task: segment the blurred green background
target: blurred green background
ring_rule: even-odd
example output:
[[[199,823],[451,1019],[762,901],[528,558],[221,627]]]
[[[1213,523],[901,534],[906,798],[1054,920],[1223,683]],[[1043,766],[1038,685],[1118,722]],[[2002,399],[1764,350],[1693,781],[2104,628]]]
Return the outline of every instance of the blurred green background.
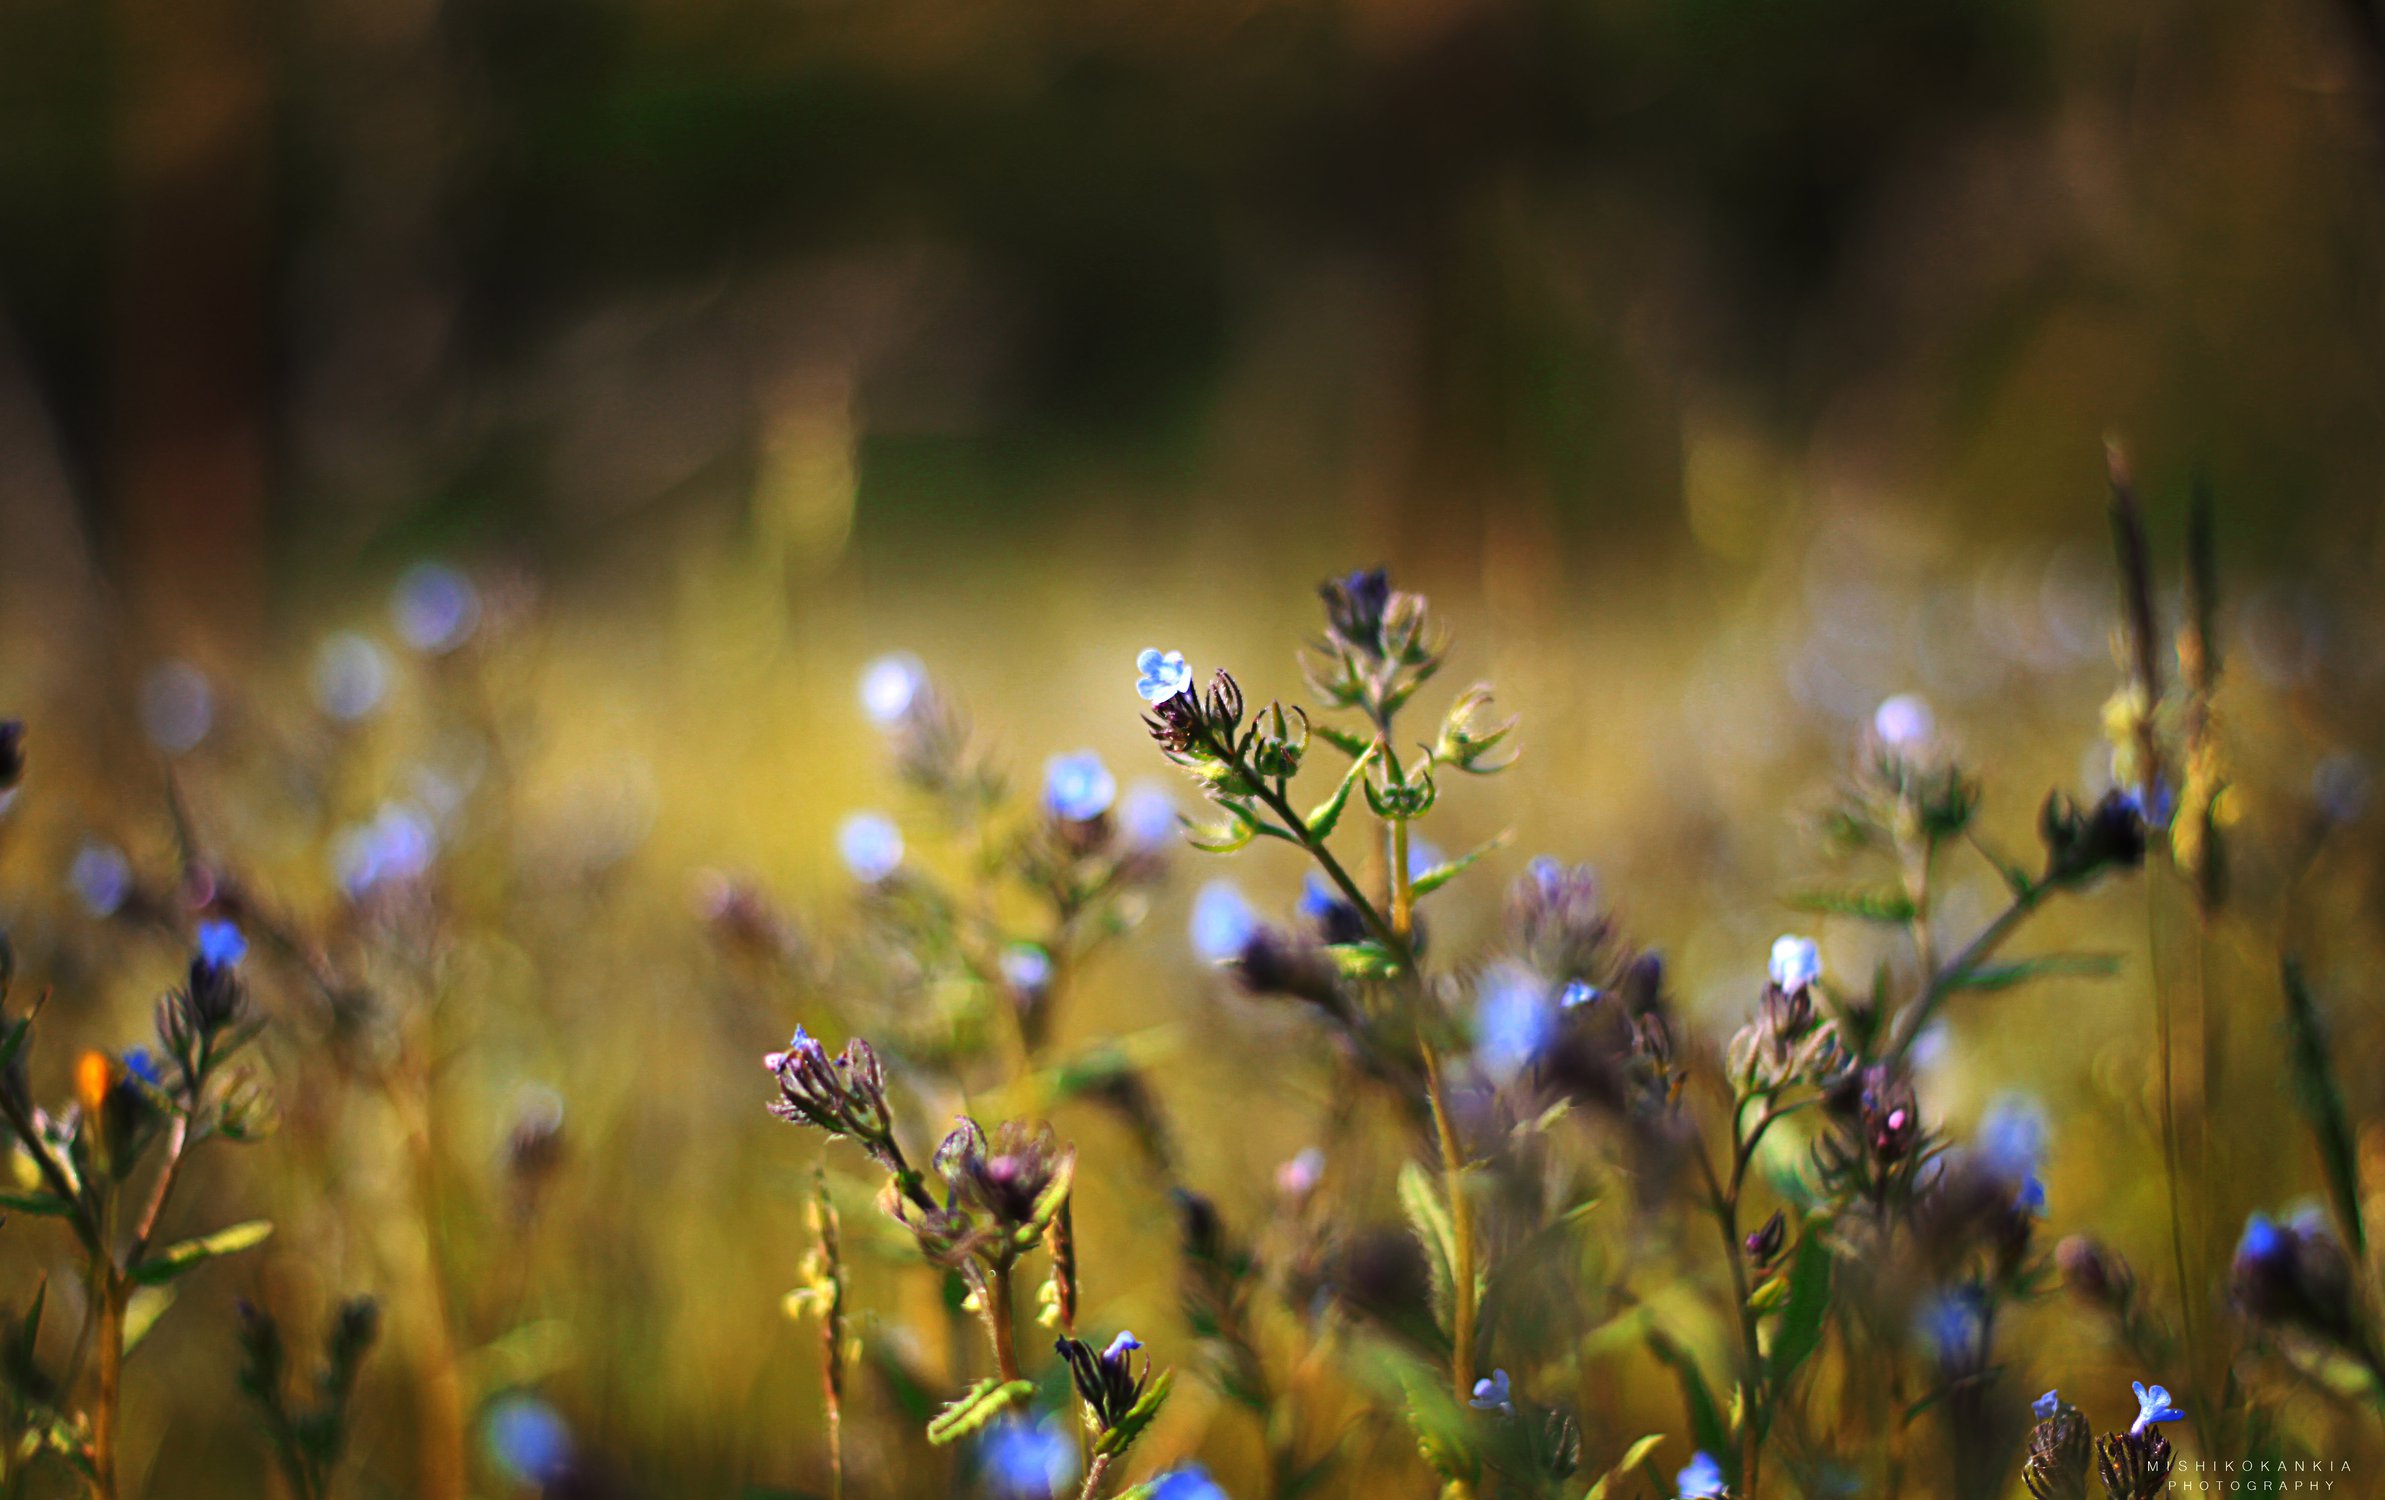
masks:
[[[234,1290],[303,1310],[347,1289],[385,1291],[395,1320],[358,1461],[368,1495],[416,1492],[415,1367],[461,1358],[474,1391],[532,1381],[657,1495],[809,1483],[817,1380],[803,1331],[779,1318],[816,1145],[765,1118],[756,1059],[796,1010],[722,968],[696,921],[708,871],[739,871],[833,930],[847,882],[831,851],[839,817],[895,795],[851,692],[864,660],[908,648],[978,709],[1029,781],[1047,754],[1091,745],[1124,773],[1158,772],[1126,690],[1135,649],[1163,643],[1287,695],[1320,576],[1381,559],[1460,627],[1453,679],[1492,678],[1525,720],[1524,767],[1451,803],[1446,843],[1521,826],[1521,846],[1597,863],[1633,933],[1666,950],[1692,1013],[1738,1015],[1815,856],[1809,818],[1880,700],[1911,690],[1988,770],[1991,822],[2018,844],[2047,785],[2095,789],[2110,665],[2102,443],[2126,440],[2167,550],[2191,474],[2219,495],[2234,705],[2260,942],[2287,931],[2330,979],[2375,972],[2374,827],[2307,881],[2311,837],[2377,751],[2385,434],[2385,58],[2368,4],[1994,0],[999,0],[316,0],[11,0],[0,27],[0,708],[29,718],[41,781],[0,850],[11,927],[74,1041],[121,1045],[178,962],[172,943],[91,918],[57,889],[75,853],[100,838],[171,880],[167,782],[272,902],[349,943],[330,859],[340,831],[433,777],[467,786],[479,820],[443,840],[439,956],[387,979],[435,1013],[436,1124],[328,1101],[337,1078],[291,1034],[273,1045],[289,1128],[209,1186],[284,1223],[267,1263],[215,1277],[135,1366],[132,1437],[156,1494],[255,1494],[264,1461],[224,1385]],[[2015,1083],[2054,1101],[2053,1231],[2102,1226],[2152,1264],[2160,1200],[2143,1158],[2142,961],[2113,986],[2057,985],[1964,1021],[1932,1109],[1957,1122]],[[1248,1212],[1321,1109],[1322,1069],[1289,1062],[1253,1110],[1245,1049],[1298,1038],[1222,995],[1183,951],[1190,854],[1150,926],[1091,979],[1063,1025],[1081,1037],[1158,1027],[1192,1180]],[[1088,1278],[1107,1321],[1166,1328],[1165,1202],[1099,1165],[1103,1118],[1084,1116]],[[391,640],[389,590],[425,557],[470,574],[482,616],[466,649],[414,656]],[[540,1213],[511,1216],[500,1155],[527,1083],[562,1095],[572,1149]],[[2286,1150],[2266,1067],[2269,957],[2245,940],[2242,1129],[2214,1149],[2273,1164]],[[339,630],[371,640],[394,680],[359,725],[314,707],[322,641]],[[169,757],[140,728],[168,661],[208,683],[208,732]],[[1233,1476],[1251,1437],[1183,1411],[1165,1441]],[[1675,1421],[1654,1384],[1599,1418],[1602,1439]],[[2110,895],[2059,936],[2139,932],[2141,901]],[[2308,1179],[2242,1181],[2209,1238]],[[2374,1107],[2380,1035],[2351,1035],[2346,1074]],[[45,1243],[10,1225],[12,1296],[44,1268]],[[1244,886],[1288,902],[1294,866],[1254,856]],[[1443,916],[1457,946],[1493,909],[1487,887]],[[2043,1362],[2097,1358],[2047,1315]],[[1826,934],[1833,966],[1868,970],[1864,937]]]

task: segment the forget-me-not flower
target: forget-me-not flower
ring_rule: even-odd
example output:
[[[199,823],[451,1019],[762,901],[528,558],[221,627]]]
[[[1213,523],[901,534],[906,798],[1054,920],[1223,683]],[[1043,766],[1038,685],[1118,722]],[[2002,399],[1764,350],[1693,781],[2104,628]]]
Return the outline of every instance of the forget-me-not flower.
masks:
[[[904,842],[900,831],[892,821],[882,814],[864,811],[848,816],[839,827],[837,841],[840,856],[853,876],[867,885],[881,883],[898,868],[904,856]]]
[[[199,959],[210,968],[223,969],[237,965],[246,954],[248,945],[245,938],[234,924],[217,918],[199,923],[196,936],[196,950]]]
[[[1208,962],[1221,962],[1239,956],[1258,930],[1258,920],[1237,886],[1222,878],[1205,884],[1195,896],[1190,919],[1190,942],[1197,956]]]
[[[1054,757],[1047,762],[1043,795],[1046,808],[1057,817],[1070,822],[1088,822],[1106,813],[1114,801],[1117,788],[1113,775],[1094,751],[1084,750]]]
[[[1149,1483],[1148,1500],[1230,1500],[1225,1491],[1217,1484],[1203,1465],[1193,1462],[1167,1471]]]
[[[2032,1412],[2040,1420],[2050,1420],[2059,1410],[2062,1403],[2057,1389],[2050,1389],[2032,1403]]]
[[[2132,1382],[2132,1389],[2139,1404],[2140,1411],[2131,1428],[2131,1434],[2141,1434],[2148,1428],[2162,1423],[2185,1420],[2187,1414],[2174,1404],[2165,1386],[2157,1385],[2148,1386],[2140,1382]]]
[[[1534,1060],[1550,1041],[1556,1026],[1545,985],[1540,976],[1518,964],[1507,962],[1493,965],[1482,979],[1476,1006],[1476,1058],[1494,1083],[1506,1084]]]
[[[1474,1385],[1469,1405],[1477,1410],[1512,1413],[1514,1409],[1510,1378],[1507,1371],[1502,1368],[1494,1370],[1490,1377],[1479,1379]]]
[[[1771,981],[1785,993],[1794,994],[1810,986],[1822,976],[1822,965],[1817,943],[1810,938],[1789,934],[1777,938],[1771,949],[1769,968]]]
[[[1179,826],[1179,812],[1168,792],[1155,782],[1143,780],[1128,787],[1119,803],[1119,821],[1128,843],[1136,849],[1149,849],[1163,846],[1173,838]]]
[[[72,861],[68,873],[68,883],[87,911],[95,917],[110,917],[121,908],[131,889],[132,871],[123,853],[110,844],[92,839],[83,844]]]
[[[502,1397],[491,1405],[483,1419],[484,1446],[494,1465],[516,1483],[545,1486],[564,1476],[570,1468],[575,1446],[568,1425],[550,1404],[526,1393]]]
[[[1913,750],[1926,744],[1935,734],[1934,716],[1926,700],[1917,694],[1903,693],[1888,698],[1878,706],[1873,719],[1874,733],[1883,744],[1899,750]]]
[[[907,652],[897,652],[877,657],[866,666],[859,680],[858,695],[866,716],[879,727],[889,727],[901,721],[908,713],[926,685],[925,667],[917,657]]]
[[[994,1494],[1006,1500],[1045,1500],[1074,1480],[1078,1464],[1076,1443],[1054,1421],[1036,1422],[1015,1418],[996,1422],[980,1443],[979,1456],[985,1478]]]
[[[1560,1008],[1570,1011],[1592,1004],[1602,998],[1603,992],[1585,981],[1577,979],[1568,982],[1560,994]]]
[[[461,645],[476,629],[482,611],[478,591],[464,575],[447,565],[425,561],[406,569],[394,586],[391,607],[394,628],[401,639],[418,652],[443,655]]]
[[[129,1073],[153,1087],[164,1087],[164,1073],[154,1054],[147,1047],[135,1046],[125,1050],[122,1056],[122,1062]]]
[[[1691,1462],[1676,1474],[1676,1482],[1682,1500],[1712,1500],[1725,1494],[1726,1482],[1719,1463],[1707,1452],[1701,1450],[1694,1453]]]
[[[1137,657],[1138,674],[1137,691],[1144,701],[1156,705],[1190,689],[1193,678],[1192,670],[1181,652],[1147,647]]]

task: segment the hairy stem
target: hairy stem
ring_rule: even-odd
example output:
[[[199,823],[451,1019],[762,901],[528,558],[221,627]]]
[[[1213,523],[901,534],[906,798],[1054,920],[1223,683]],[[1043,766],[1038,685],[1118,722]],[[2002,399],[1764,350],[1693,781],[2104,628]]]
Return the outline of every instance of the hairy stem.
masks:
[[[1083,1485],[1079,1493],[1079,1500],[1098,1500],[1115,1456],[1110,1454],[1096,1455],[1088,1467]]]
[[[995,1268],[988,1279],[986,1289],[986,1319],[1000,1379],[1006,1383],[1022,1379],[1015,1347],[1015,1317],[1013,1279],[1010,1267]]]

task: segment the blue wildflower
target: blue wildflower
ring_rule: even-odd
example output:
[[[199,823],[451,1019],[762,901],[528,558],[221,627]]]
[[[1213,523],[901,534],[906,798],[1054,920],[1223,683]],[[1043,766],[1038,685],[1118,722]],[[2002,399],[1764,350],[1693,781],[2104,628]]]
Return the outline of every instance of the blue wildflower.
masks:
[[[1078,1463],[1076,1443],[1054,1421],[1034,1422],[1015,1418],[998,1422],[987,1433],[977,1449],[982,1472],[992,1492],[1003,1500],[1044,1500],[1073,1481]]]
[[[1181,652],[1147,648],[1138,655],[1136,666],[1139,674],[1137,690],[1143,700],[1156,705],[1190,689],[1193,678],[1192,670]]]
[[[1179,826],[1179,814],[1173,799],[1156,783],[1146,780],[1137,782],[1127,789],[1119,805],[1119,820],[1129,845],[1139,850],[1161,847],[1173,839]]]
[[[2273,1262],[2290,1252],[2287,1237],[2277,1224],[2265,1214],[2255,1211],[2248,1218],[2240,1239],[2236,1254],[2239,1261],[2258,1264]]]
[[[2005,1093],[1992,1101],[1977,1130],[1977,1149],[1983,1162],[2000,1175],[2018,1182],[2042,1170],[2046,1158],[2049,1133],[2046,1113],[2037,1100],[2025,1094]]]
[[[131,892],[132,872],[126,857],[112,845],[92,839],[83,844],[70,864],[67,879],[76,896],[91,915],[104,918],[117,913]]]
[[[1258,930],[1258,920],[1237,886],[1223,879],[1209,882],[1196,895],[1191,912],[1190,941],[1196,955],[1208,962],[1222,962],[1239,956]]]
[[[455,569],[435,562],[423,562],[406,569],[394,585],[391,608],[395,631],[408,646],[427,654],[445,654],[463,643],[478,625],[481,609],[479,594],[471,582]]]
[[[337,632],[325,638],[317,650],[311,678],[317,703],[331,718],[351,723],[367,716],[384,700],[391,673],[387,656],[377,645],[356,632]]]
[[[999,960],[999,967],[1005,983],[1024,996],[1039,996],[1050,983],[1053,972],[1053,963],[1048,953],[1037,944],[1021,942],[1006,947]]]
[[[1476,1005],[1476,1056],[1485,1073],[1497,1084],[1506,1084],[1532,1062],[1549,1042],[1556,1027],[1545,984],[1537,974],[1512,961],[1494,965],[1483,977]]]
[[[1047,762],[1043,796],[1047,809],[1057,817],[1070,822],[1089,822],[1107,812],[1116,797],[1116,780],[1096,753],[1086,750],[1057,756]]]
[[[144,730],[153,743],[169,754],[182,754],[194,748],[205,739],[212,727],[214,707],[213,691],[207,678],[187,662],[171,661],[159,666],[147,676],[140,690],[139,713]]]
[[[197,932],[196,946],[198,959],[210,968],[223,969],[237,965],[247,953],[247,942],[237,927],[228,921],[210,919],[200,923]]]
[[[868,718],[881,727],[892,727],[907,716],[927,684],[925,667],[916,656],[905,651],[879,657],[866,665],[859,682],[859,699]]]
[[[840,857],[854,877],[867,885],[882,882],[900,866],[904,855],[904,842],[900,831],[890,819],[876,812],[858,812],[845,819],[838,829],[837,842]]]
[[[1965,1287],[1933,1297],[1924,1304],[1917,1319],[1918,1330],[1931,1347],[1939,1363],[1951,1369],[1972,1369],[1985,1362],[1987,1327],[1982,1295],[1974,1288]]]
[[[1474,1385],[1469,1405],[1477,1410],[1511,1414],[1514,1409],[1510,1377],[1503,1368],[1494,1370],[1490,1377],[1479,1379]]]
[[[164,1071],[154,1055],[147,1047],[136,1046],[126,1049],[122,1056],[122,1061],[127,1071],[152,1087],[164,1087]]]
[[[2141,1434],[2149,1427],[2163,1423],[2186,1420],[2186,1413],[2174,1404],[2165,1386],[2157,1385],[2148,1386],[2140,1382],[2132,1382],[2132,1389],[2139,1404],[2140,1411],[2131,1428],[2131,1434]]]
[[[2062,1404],[2058,1389],[2049,1389],[2032,1403],[2032,1412],[2040,1421],[2052,1419],[2060,1409]]]
[[[1772,983],[1784,992],[1794,994],[1808,987],[1820,978],[1823,970],[1817,943],[1811,939],[1791,934],[1778,937],[1771,948],[1769,968]]]
[[[1533,858],[1526,867],[1526,874],[1544,901],[1554,902],[1564,895],[1567,875],[1565,864],[1553,857],[1544,855]]]
[[[1200,1463],[1194,1462],[1166,1471],[1149,1483],[1145,1500],[1231,1500]]]
[[[1603,991],[1581,980],[1577,979],[1568,982],[1560,994],[1560,1008],[1571,1011],[1594,1003],[1603,997]]]
[[[1676,1474],[1676,1481],[1682,1500],[1712,1500],[1725,1494],[1727,1486],[1721,1467],[1711,1454],[1701,1450],[1694,1453],[1691,1462]]]
[[[1878,706],[1873,719],[1874,733],[1883,744],[1895,749],[1909,751],[1926,745],[1935,735],[1935,719],[1927,701],[1917,694],[1903,693],[1888,698]]]
[[[530,1394],[512,1394],[496,1400],[483,1417],[483,1444],[494,1466],[518,1484],[545,1486],[561,1478],[570,1470],[574,1449],[572,1434],[563,1418],[551,1405]]]

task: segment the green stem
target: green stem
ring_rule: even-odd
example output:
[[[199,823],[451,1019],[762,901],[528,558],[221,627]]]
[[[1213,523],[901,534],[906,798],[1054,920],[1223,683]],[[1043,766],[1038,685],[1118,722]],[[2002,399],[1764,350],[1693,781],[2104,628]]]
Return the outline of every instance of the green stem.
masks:
[[[1085,1480],[1079,1495],[1079,1500],[1097,1500],[1102,1490],[1106,1477],[1114,1458],[1112,1454],[1102,1454],[1095,1457],[1087,1468]]]
[[[1961,983],[1980,967],[2045,900],[2051,888],[2043,884],[2034,884],[2015,895],[2011,903],[1961,951],[1933,974],[1922,994],[1898,1016],[1883,1060],[1892,1067],[1902,1061],[1931,1019]]]

